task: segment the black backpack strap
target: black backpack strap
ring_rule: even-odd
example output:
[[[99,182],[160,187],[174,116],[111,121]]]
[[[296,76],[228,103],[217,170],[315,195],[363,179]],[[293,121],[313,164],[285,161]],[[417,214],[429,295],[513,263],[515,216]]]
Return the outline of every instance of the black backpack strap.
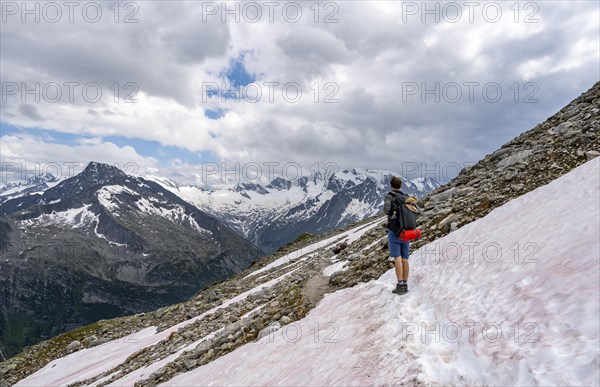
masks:
[[[404,204],[405,201],[407,197],[408,196],[401,192],[393,192],[389,191],[392,195],[392,201],[395,201],[396,199],[400,199],[399,204]]]
[[[390,207],[387,216],[389,220],[389,218],[393,209],[394,209],[394,204],[397,193],[395,193],[391,191],[389,191],[385,196],[390,198]]]

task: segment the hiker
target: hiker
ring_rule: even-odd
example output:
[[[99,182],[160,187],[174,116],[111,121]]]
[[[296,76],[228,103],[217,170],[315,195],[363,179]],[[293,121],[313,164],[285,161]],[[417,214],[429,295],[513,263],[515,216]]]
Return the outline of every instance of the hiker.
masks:
[[[400,191],[402,183],[401,179],[397,177],[392,177],[390,181],[391,191],[385,195],[383,213],[388,216],[388,222],[386,226],[388,235],[388,243],[390,254],[390,260],[394,261],[397,284],[393,292],[399,295],[402,295],[408,292],[407,282],[409,274],[409,252],[410,244],[409,240],[399,238],[400,234],[391,230],[391,226],[390,219],[392,215],[391,212],[394,206],[394,199],[396,195],[401,195],[405,198],[409,197]],[[413,203],[416,207],[416,199],[410,198],[405,201]]]

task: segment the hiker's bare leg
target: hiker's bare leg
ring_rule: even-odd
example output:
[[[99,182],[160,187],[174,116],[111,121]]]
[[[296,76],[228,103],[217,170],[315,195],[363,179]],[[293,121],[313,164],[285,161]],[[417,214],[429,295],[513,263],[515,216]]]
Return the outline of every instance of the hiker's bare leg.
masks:
[[[399,281],[403,279],[403,261],[405,260],[400,258],[402,257],[395,257],[395,271],[397,278],[398,282]]]
[[[401,277],[399,276],[398,278],[402,278],[403,281],[407,281],[409,274],[409,260],[407,259],[402,258],[401,261],[402,261],[401,264],[402,268],[400,272]],[[398,270],[396,270],[397,276],[398,274]]]

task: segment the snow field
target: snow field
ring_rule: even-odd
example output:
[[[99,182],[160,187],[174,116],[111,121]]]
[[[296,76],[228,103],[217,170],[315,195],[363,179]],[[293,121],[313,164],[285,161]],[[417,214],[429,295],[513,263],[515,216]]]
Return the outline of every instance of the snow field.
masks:
[[[263,283],[226,301],[222,304],[194,318],[187,320],[161,332],[156,333],[156,327],[150,327],[118,340],[112,341],[95,347],[82,350],[51,362],[40,370],[19,382],[15,386],[46,385],[64,385],[92,378],[121,364],[132,354],[144,348],[154,345],[168,337],[170,333],[175,331],[202,318],[207,315],[244,299],[251,294],[272,286],[297,270],[291,267],[291,270],[274,279]],[[253,273],[256,274],[281,265],[290,260],[305,255],[331,243],[341,237],[338,235],[327,240],[288,254],[272,264]],[[144,369],[138,370],[129,376],[124,375],[119,384],[124,385],[131,385],[160,368],[153,365]],[[352,240],[356,240],[371,228],[374,223],[359,226],[342,234]],[[171,355],[168,360],[163,358],[159,365],[163,365],[177,358]],[[178,354],[195,347],[195,343],[180,349]]]
[[[360,239],[363,235],[377,225],[382,219],[378,219],[370,222],[368,224],[355,227],[350,230],[315,243],[292,252],[283,256],[260,269],[254,271],[246,276],[246,278],[262,273],[271,269],[282,265],[321,248],[325,248],[331,245],[335,242],[342,239],[346,239],[349,244],[356,240]]]

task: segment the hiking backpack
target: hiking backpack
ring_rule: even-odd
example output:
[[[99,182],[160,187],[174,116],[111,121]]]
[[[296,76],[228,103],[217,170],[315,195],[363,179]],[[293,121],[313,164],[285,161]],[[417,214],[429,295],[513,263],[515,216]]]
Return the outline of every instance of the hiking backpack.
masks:
[[[413,211],[407,207],[406,200],[410,198],[406,194],[390,192],[391,199],[391,206],[388,215],[388,228],[397,234],[399,234],[406,230],[414,230],[417,226],[416,218],[418,213],[418,208],[416,206],[416,201],[414,199],[410,200],[415,202],[411,207],[415,208],[417,211]]]

